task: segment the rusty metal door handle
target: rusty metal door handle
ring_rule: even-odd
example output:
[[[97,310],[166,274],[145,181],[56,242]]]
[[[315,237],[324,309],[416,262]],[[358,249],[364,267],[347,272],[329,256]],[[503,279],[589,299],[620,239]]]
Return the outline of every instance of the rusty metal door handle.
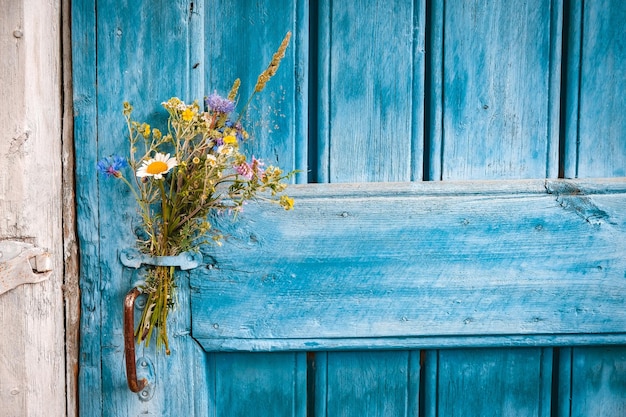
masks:
[[[146,378],[139,380],[137,378],[137,371],[135,353],[134,326],[134,306],[136,298],[141,294],[140,290],[135,286],[126,296],[124,302],[124,340],[125,350],[126,370],[128,386],[131,391],[136,393],[142,390],[147,386],[148,382]]]

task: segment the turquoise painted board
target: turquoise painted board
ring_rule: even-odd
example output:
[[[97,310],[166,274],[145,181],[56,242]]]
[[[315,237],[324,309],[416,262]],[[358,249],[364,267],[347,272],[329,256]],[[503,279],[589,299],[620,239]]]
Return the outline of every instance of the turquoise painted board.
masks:
[[[305,354],[279,353],[233,353],[229,354],[209,354],[210,361],[208,385],[211,401],[211,416],[221,416],[246,417],[251,415],[270,416],[306,416],[306,406],[307,394],[306,381],[307,363]],[[204,389],[200,384],[199,390]]]
[[[316,388],[316,407],[310,415],[319,416],[357,417],[362,416],[392,416],[415,417],[419,415],[420,359],[418,351],[377,351],[375,352],[346,352],[321,354],[317,355]]]
[[[532,349],[508,349],[504,350],[484,349],[462,350],[443,350],[439,352],[439,375],[436,387],[439,406],[438,415],[453,417],[464,416],[469,412],[477,416],[490,416],[547,417],[551,416],[550,398],[552,387],[552,381],[550,377],[552,370],[552,349],[530,348]],[[460,399],[454,402],[449,399]]]
[[[626,176],[626,117],[624,113],[626,106],[626,98],[622,92],[626,86],[626,44],[624,34],[626,30],[626,3],[620,0],[607,0],[591,2],[573,2],[570,14],[571,29],[568,40],[567,91],[564,155],[564,172],[566,177],[579,177],[584,178]]]
[[[212,266],[192,276],[192,299],[193,335],[207,350],[308,350],[378,348],[539,345],[555,345],[626,342],[626,315],[621,313],[626,294],[623,276],[626,266],[626,218],[622,207],[626,201],[626,180],[596,182],[545,180],[483,182],[326,185],[293,186],[292,193],[298,202],[298,209],[286,214],[273,207],[250,205],[238,220],[226,246],[212,251]]]
[[[566,44],[568,57],[565,75],[566,86],[563,172],[566,177],[606,177],[626,175],[626,121],[623,110],[626,106],[622,92],[626,81],[626,45],[623,40],[626,29],[626,4],[619,0],[594,2],[574,2],[569,13],[570,28]],[[625,414],[626,388],[618,382],[624,365],[624,348],[581,348],[563,351],[563,361],[572,365],[563,367],[563,380],[571,382],[560,396],[566,402],[571,396],[571,412],[561,416],[612,415],[618,416]],[[570,410],[568,402],[560,410]]]
[[[347,1],[321,1],[317,10],[318,36],[316,61],[317,83],[316,87],[317,100],[312,107],[318,128],[313,134],[317,144],[317,182],[408,181],[422,179],[424,92],[424,30],[425,8],[423,3],[400,0],[388,1],[351,0]]]
[[[626,365],[626,347],[600,347],[573,349],[571,397],[571,417],[596,416],[619,416],[626,415]]]
[[[431,91],[436,108],[431,108],[431,144],[430,179],[507,179],[556,177],[558,168],[558,117],[560,82],[562,5],[560,1],[537,0],[522,2],[513,0],[493,2],[460,1],[435,2],[432,28],[438,36],[432,36]]]
[[[80,62],[91,71],[81,71],[73,70],[73,105],[75,133],[76,161],[75,167],[77,216],[77,232],[80,244],[80,267],[81,315],[79,373],[79,395],[83,398],[88,394],[90,401],[79,401],[79,415],[94,416],[102,416],[103,391],[101,373],[101,365],[102,357],[100,343],[100,286],[98,234],[99,228],[99,214],[95,204],[98,198],[97,181],[93,168],[98,160],[97,146],[84,146],[97,137],[97,92],[94,87],[97,83],[95,70],[96,54],[96,19],[95,6],[92,1],[72,2],[73,9],[72,24],[72,49],[74,64]]]
[[[202,32],[198,34],[198,42],[203,46],[204,56],[197,59],[198,69],[204,72],[204,95],[215,91],[228,93],[236,77],[241,79],[240,96],[244,102],[253,91],[258,75],[268,66],[273,54],[287,32],[291,31],[293,35],[287,54],[280,64],[280,68],[261,94],[256,96],[242,120],[246,126],[252,128],[252,138],[246,145],[250,153],[262,158],[268,164],[277,165],[286,170],[303,169],[303,177],[306,173],[307,146],[306,141],[307,68],[302,66],[304,58],[308,56],[306,40],[308,13],[308,6],[302,1],[293,2],[287,7],[281,2],[274,0],[241,0],[225,2],[218,7],[210,2],[199,13],[203,13],[204,23]]]
[[[511,1],[491,2],[458,1],[434,2],[428,16],[430,34],[427,46],[430,58],[427,64],[429,103],[427,110],[427,178],[432,180],[530,178],[556,177],[558,172],[562,1],[540,1],[524,2]],[[475,408],[479,406],[466,401],[465,396],[454,395],[454,389],[435,397],[426,393],[433,407],[427,407],[428,415],[447,415],[450,410],[477,415],[491,415],[490,406],[496,416],[507,394],[506,387],[496,380],[484,379],[475,373],[463,381],[449,380],[450,385],[460,384],[467,396],[482,397],[483,391],[491,393],[482,412]],[[521,374],[526,374],[526,363],[537,364],[537,358],[529,353],[523,362],[511,363],[510,352],[506,349],[491,352],[490,360],[510,372],[515,369]],[[458,369],[460,357],[447,355],[438,358],[438,366]],[[481,370],[484,365],[482,357],[475,359],[465,358],[464,366]],[[542,412],[537,402],[531,408],[538,416]],[[536,386],[539,382],[531,378],[526,382]]]

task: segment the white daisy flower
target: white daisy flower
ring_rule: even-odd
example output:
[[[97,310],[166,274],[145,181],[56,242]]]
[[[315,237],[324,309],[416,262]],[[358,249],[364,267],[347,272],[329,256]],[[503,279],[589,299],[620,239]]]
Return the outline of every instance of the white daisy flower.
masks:
[[[208,164],[213,167],[217,166],[218,162],[217,163],[217,158],[213,155],[212,154],[208,154],[206,158]]]
[[[170,154],[165,154],[157,152],[153,158],[143,161],[142,164],[136,173],[136,177],[143,177],[152,176],[156,179],[162,179],[163,175],[170,171],[173,168],[178,165],[176,158],[170,158]]]

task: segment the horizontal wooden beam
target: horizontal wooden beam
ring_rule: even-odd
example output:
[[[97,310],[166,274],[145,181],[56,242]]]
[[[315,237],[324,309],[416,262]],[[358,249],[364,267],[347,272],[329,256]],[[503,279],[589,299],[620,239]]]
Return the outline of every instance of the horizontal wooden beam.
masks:
[[[235,224],[219,218],[215,223],[230,234],[224,246],[211,248],[204,254],[209,266],[192,272],[192,335],[208,350],[296,350],[483,346],[609,344],[626,342],[626,179],[607,180],[555,181],[536,180],[484,182],[307,185],[290,187],[297,208],[289,213],[268,204],[248,205]]]

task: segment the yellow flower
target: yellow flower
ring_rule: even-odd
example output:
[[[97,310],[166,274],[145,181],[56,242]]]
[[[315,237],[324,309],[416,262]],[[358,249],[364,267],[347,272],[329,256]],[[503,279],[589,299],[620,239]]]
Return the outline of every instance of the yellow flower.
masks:
[[[160,179],[173,168],[178,165],[176,158],[170,158],[170,154],[165,154],[157,152],[153,158],[144,161],[136,173],[137,178],[152,176],[156,179]]]
[[[196,156],[196,157],[193,158],[192,162],[195,164],[199,164],[200,162],[200,158]]]
[[[237,141],[236,137],[232,135],[228,135],[223,138],[224,145],[225,144],[234,146],[238,144]]]
[[[182,117],[184,121],[191,121],[193,118],[195,114],[195,113],[192,109],[188,107],[182,113]]]
[[[151,128],[149,124],[146,124],[144,129],[143,136],[147,138],[148,137],[149,137],[151,130]]]
[[[284,195],[280,197],[279,205],[280,204],[285,210],[289,210],[293,209],[294,205],[294,199],[289,197],[285,195]]]

